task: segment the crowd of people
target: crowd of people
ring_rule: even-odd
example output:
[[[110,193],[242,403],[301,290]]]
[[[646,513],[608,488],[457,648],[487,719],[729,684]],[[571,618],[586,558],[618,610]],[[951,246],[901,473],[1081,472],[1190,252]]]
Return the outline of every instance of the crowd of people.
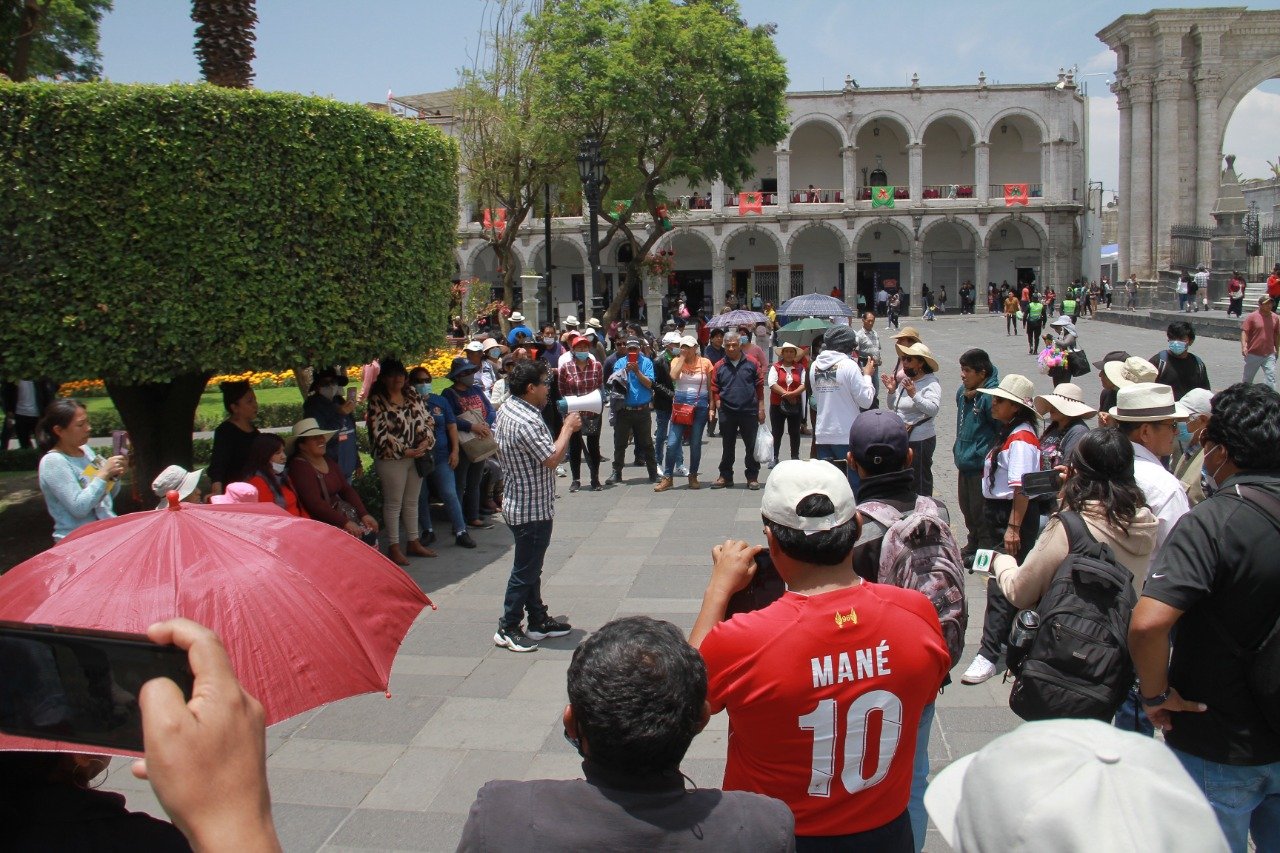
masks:
[[[1116,817],[1137,837],[1232,851],[1280,849],[1280,732],[1276,711],[1280,578],[1268,562],[1268,545],[1280,544],[1280,400],[1272,379],[1280,332],[1266,296],[1240,335],[1247,380],[1214,391],[1189,322],[1171,323],[1165,347],[1147,359],[1119,349],[1087,362],[1073,322],[1096,296],[1086,287],[1067,291],[1043,349],[1037,347],[1056,300],[1030,286],[989,295],[1014,335],[1021,318],[1035,361],[1054,383],[1046,394],[1021,370],[1001,372],[981,347],[960,353],[955,395],[944,395],[943,364],[916,327],[900,327],[882,343],[874,312],[827,329],[810,343],[776,343],[774,321],[688,330],[677,314],[656,337],[635,323],[607,331],[595,320],[532,329],[517,312],[508,335],[467,340],[436,394],[429,371],[385,357],[368,368],[360,392],[344,395],[345,373],[324,367],[315,371],[302,420],[284,437],[254,428],[257,402],[247,382],[222,384],[227,419],[216,431],[205,496],[199,473],[171,466],[153,484],[158,497],[273,503],[285,512],[335,525],[374,544],[383,531],[392,561],[435,556],[430,502],[440,502],[460,548],[499,517],[511,531],[515,550],[493,644],[520,653],[573,630],[542,598],[542,573],[558,504],[581,491],[627,486],[629,458],[655,493],[698,488],[704,431],[718,429],[721,455],[711,489],[761,489],[762,539],[717,546],[699,615],[686,641],[673,626],[640,616],[610,622],[576,647],[569,670],[565,736],[583,758],[585,781],[488,783],[476,798],[459,849],[501,849],[541,832],[548,848],[708,845],[715,849],[920,851],[929,815],[958,850],[996,849],[1033,810],[1043,826],[1074,822],[1094,802],[1085,788],[1006,786],[1027,811],[982,808],[980,783],[1035,737],[1062,767],[1087,767],[1086,778],[1153,786],[1183,807],[1172,817],[1150,796]],[[1075,656],[1110,674],[1104,712],[1074,713],[1068,690],[1038,696],[1050,720],[1029,723],[927,787],[935,699],[960,659],[968,610],[961,567],[987,572],[980,647],[958,679],[971,686],[1011,671],[1015,694],[1059,677]],[[205,772],[242,790],[232,799],[246,816],[242,831],[272,838],[258,734],[220,771],[205,768],[217,732],[171,725],[149,743],[145,769],[178,827],[194,841],[228,818],[191,797],[189,774]],[[92,453],[84,407],[66,398],[49,403],[35,435],[47,451],[39,473],[58,540],[81,524],[109,516],[125,461]],[[679,767],[692,738],[722,709],[732,726],[722,792],[686,791]],[[215,637],[183,622],[152,629],[191,651],[196,678],[234,684]],[[965,540],[934,491],[939,418],[955,417],[954,461]],[[179,708],[155,692],[142,696],[144,715],[196,716],[245,733],[261,729],[251,701],[227,710]],[[362,400],[383,516],[374,520],[350,482],[360,466],[354,411]],[[1110,622],[1089,635],[1059,602],[1073,594],[1100,609]],[[1124,589],[1106,598],[1081,590],[1089,574],[1122,577]],[[1104,388],[1096,405],[1072,379],[1095,370]],[[80,779],[71,763],[38,772]],[[604,420],[613,424],[609,458],[600,446]],[[1263,369],[1269,385],[1251,384],[1248,369]]]

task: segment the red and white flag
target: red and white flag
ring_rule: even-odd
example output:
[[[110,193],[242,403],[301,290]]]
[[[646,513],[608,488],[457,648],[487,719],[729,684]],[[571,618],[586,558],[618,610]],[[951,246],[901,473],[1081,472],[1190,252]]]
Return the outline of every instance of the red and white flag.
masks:
[[[761,192],[752,191],[750,192],[744,192],[739,194],[739,215],[745,215],[749,213],[762,214],[762,208],[763,202]]]

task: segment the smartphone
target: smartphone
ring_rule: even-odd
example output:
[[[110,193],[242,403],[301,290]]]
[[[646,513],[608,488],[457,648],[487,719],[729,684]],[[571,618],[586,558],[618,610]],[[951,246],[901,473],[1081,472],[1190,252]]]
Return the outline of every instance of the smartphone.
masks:
[[[848,475],[848,463],[847,459],[836,459],[832,460],[825,460],[839,469],[842,474]]]
[[[786,590],[785,583],[775,566],[768,549],[762,549],[754,558],[757,568],[747,587],[731,596],[725,614],[726,620],[735,614],[750,612],[764,608],[782,596]]]
[[[970,574],[976,573],[994,576],[993,565],[993,561],[997,551],[990,549],[978,549],[975,553],[973,560],[968,569]]]
[[[1061,487],[1061,477],[1060,472],[1051,469],[1024,474],[1021,481],[1021,490],[1028,499],[1037,499],[1056,495]]]
[[[118,456],[127,455],[129,451],[129,442],[128,433],[123,430],[112,430],[112,456]]]
[[[346,398],[349,403],[355,403],[357,397],[358,389],[354,387],[348,387],[346,391]]]
[[[634,365],[638,363],[639,353],[628,353],[627,357],[628,363]]]
[[[0,621],[0,730],[11,735],[140,752],[144,750],[141,713],[136,699],[144,683],[156,677],[172,678],[189,701],[194,681],[185,650],[151,642],[145,635]]]

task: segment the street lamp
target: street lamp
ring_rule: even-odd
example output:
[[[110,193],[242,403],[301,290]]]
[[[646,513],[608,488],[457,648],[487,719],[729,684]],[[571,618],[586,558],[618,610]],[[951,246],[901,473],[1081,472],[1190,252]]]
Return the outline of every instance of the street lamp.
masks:
[[[594,138],[587,138],[581,143],[577,157],[579,175],[587,201],[589,213],[589,233],[590,237],[589,260],[591,267],[591,298],[584,301],[585,314],[591,315],[591,306],[595,298],[601,295],[601,279],[599,255],[599,241],[597,215],[601,199],[601,193],[604,177],[605,162],[600,156],[600,142]]]

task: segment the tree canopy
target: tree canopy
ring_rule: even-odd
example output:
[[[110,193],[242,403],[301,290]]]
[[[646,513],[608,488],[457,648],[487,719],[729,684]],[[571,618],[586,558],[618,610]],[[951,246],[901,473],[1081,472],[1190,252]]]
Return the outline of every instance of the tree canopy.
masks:
[[[0,72],[18,82],[36,78],[50,79],[56,77],[72,81],[94,80],[101,74],[101,56],[98,48],[100,20],[112,7],[112,0],[9,0],[0,6]]]
[[[633,246],[633,273],[663,232],[660,213],[664,185],[680,179],[697,186],[721,178],[728,186],[739,187],[753,172],[751,157],[760,146],[775,144],[787,134],[786,67],[772,39],[772,25],[748,26],[733,0],[547,0],[540,15],[530,19],[532,36],[542,49],[534,109],[553,127],[575,128],[579,138],[590,136],[600,140],[602,156],[607,158],[605,215],[610,213],[601,242],[604,246],[620,232]],[[609,311],[612,317],[627,293],[622,290]],[[577,139],[569,138],[563,144],[576,147]],[[624,203],[615,214],[614,200]]]

